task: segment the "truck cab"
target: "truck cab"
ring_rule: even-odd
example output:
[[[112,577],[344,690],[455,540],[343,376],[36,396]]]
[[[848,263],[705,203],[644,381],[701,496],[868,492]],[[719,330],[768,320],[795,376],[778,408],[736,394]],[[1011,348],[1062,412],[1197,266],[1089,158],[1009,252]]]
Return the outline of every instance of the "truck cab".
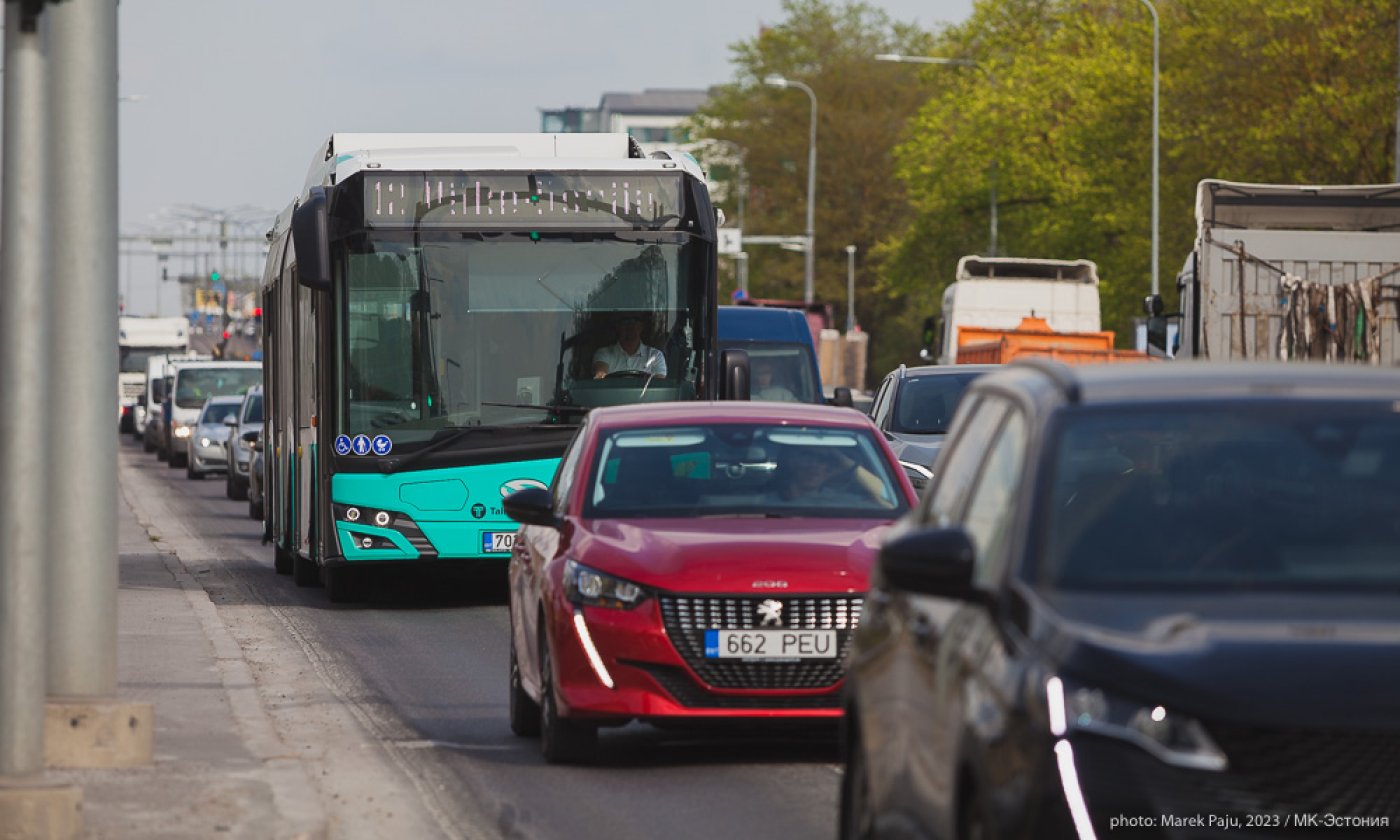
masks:
[[[1101,330],[1100,302],[1096,264],[1088,260],[1074,260],[965,256],[959,260],[955,280],[943,294],[941,317],[926,324],[923,357],[944,365],[958,363],[958,348],[966,343],[959,331],[965,327],[1016,330],[1026,316],[1043,319],[1052,331],[1060,333],[1095,333]]]
[[[824,395],[817,358],[808,321],[803,313],[792,309],[755,306],[719,306],[717,320],[719,351],[738,349],[748,353],[751,374],[750,395],[753,400],[761,400],[823,404],[828,402]],[[851,406],[850,390],[838,387],[830,403]]]

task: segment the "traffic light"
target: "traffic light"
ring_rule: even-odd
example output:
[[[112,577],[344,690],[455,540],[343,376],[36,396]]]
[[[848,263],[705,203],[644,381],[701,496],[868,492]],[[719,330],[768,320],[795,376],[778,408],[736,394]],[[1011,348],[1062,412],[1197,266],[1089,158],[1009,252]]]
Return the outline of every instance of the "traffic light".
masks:
[[[211,284],[215,284],[219,283],[221,275],[218,271],[215,270],[210,272],[210,280]]]

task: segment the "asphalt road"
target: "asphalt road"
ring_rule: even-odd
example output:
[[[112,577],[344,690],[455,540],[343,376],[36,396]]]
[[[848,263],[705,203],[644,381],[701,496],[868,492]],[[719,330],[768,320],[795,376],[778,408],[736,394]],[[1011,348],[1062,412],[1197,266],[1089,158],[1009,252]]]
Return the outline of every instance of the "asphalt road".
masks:
[[[260,542],[261,525],[246,516],[247,504],[226,499],[222,476],[191,482],[123,437],[120,461],[165,516],[180,523],[178,538],[208,565],[197,576],[243,649],[284,741],[319,757],[324,787],[349,798],[377,785],[381,800],[402,803],[375,831],[402,830],[405,810],[446,837],[601,838],[829,837],[835,835],[839,773],[835,726],[794,730],[775,727],[665,732],[642,724],[602,731],[600,763],[587,767],[546,766],[535,740],[516,738],[507,725],[508,616],[502,575],[482,579],[436,574],[377,578],[374,599],[365,604],[331,605],[320,589],[302,589],[272,570],[272,550]],[[388,776],[370,778],[354,771],[355,751],[317,742],[326,713],[348,713],[388,761]]]

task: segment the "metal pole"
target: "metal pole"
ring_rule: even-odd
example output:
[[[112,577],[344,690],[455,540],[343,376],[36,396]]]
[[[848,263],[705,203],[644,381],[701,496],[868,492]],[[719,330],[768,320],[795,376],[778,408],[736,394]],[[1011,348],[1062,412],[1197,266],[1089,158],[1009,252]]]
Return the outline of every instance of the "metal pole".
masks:
[[[809,304],[814,301],[815,231],[814,220],[817,156],[816,134],[817,128],[817,101],[813,90],[805,84],[794,82],[793,84],[806,92],[811,102],[806,219],[806,246],[804,276],[804,302]]]
[[[855,258],[857,246],[853,244],[845,248],[848,258],[848,302],[846,324],[846,334],[854,332],[855,322],[854,296]]]
[[[747,299],[749,292],[748,261],[748,256],[746,252],[740,252],[736,257],[738,273],[738,287]]]
[[[1397,78],[1396,101],[1396,115],[1394,149],[1394,156],[1393,181],[1400,184],[1400,14],[1397,14]]]
[[[38,16],[18,2],[5,2],[3,106],[3,198],[0,202],[0,289],[4,302],[0,313],[0,390],[5,433],[0,436],[0,597],[0,776],[33,776],[45,769],[44,739],[45,700],[44,501],[46,430],[52,414],[37,409],[44,405],[47,377],[44,199],[44,65]],[[110,394],[110,387],[93,394]]]
[[[1151,210],[1152,224],[1151,253],[1151,292],[1153,296],[1159,295],[1159,175],[1160,167],[1159,158],[1160,144],[1159,121],[1160,41],[1159,37],[1160,31],[1158,12],[1151,0],[1140,0],[1151,12],[1153,24],[1152,136],[1152,206]]]
[[[65,317],[51,326],[51,396],[44,416],[52,420],[57,445],[51,447],[47,517],[49,695],[63,697],[111,697],[116,695],[117,584],[116,517],[117,494],[115,418],[111,402],[93,396],[111,393],[116,380],[117,144],[117,0],[68,0],[49,7],[49,160],[48,175],[50,250],[49,296],[63,305]]]

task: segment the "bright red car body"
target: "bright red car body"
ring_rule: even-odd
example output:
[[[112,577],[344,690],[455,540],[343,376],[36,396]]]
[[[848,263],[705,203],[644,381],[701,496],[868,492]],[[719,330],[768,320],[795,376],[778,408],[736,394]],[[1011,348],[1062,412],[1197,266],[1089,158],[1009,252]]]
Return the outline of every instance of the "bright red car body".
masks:
[[[598,409],[588,416],[566,454],[551,488],[519,491],[507,500],[507,512],[522,522],[510,563],[512,728],[519,734],[541,734],[547,759],[585,761],[596,745],[596,726],[628,722],[707,718],[839,718],[844,649],[860,616],[869,573],[885,528],[916,501],[916,494],[883,438],[867,417],[849,409],[793,404],[728,402],[645,405]],[[803,498],[781,481],[814,453],[824,456],[828,485]]]

